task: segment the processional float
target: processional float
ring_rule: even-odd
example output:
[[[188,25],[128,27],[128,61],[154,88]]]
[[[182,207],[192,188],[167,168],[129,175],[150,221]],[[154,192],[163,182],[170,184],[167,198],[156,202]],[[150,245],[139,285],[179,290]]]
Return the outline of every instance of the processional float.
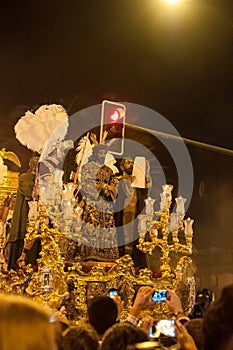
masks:
[[[158,289],[173,289],[180,295],[186,312],[192,309],[195,299],[195,282],[191,255],[192,257],[193,220],[189,218],[185,219],[184,198],[176,198],[176,212],[171,212],[172,194],[173,186],[165,184],[162,188],[160,207],[160,211],[154,211],[154,199],[148,197],[145,202],[145,214],[138,215],[138,225],[139,243],[137,247],[145,254],[153,256],[154,251],[158,250],[160,254],[159,263],[159,268],[157,272],[152,271],[148,268],[136,271],[131,257],[126,255],[112,263],[108,262],[94,262],[88,265],[83,262],[80,256],[76,256],[70,264],[66,260],[62,247],[62,242],[78,243],[82,233],[81,209],[77,204],[74,194],[76,186],[74,183],[62,184],[62,172],[50,168],[48,176],[43,176],[40,185],[41,194],[39,201],[31,201],[30,206],[27,234],[25,238],[26,242],[40,237],[42,248],[37,264],[37,271],[29,265],[18,271],[0,271],[0,288],[3,293],[10,293],[25,294],[34,299],[57,310],[63,304],[67,306],[67,310],[71,310],[68,316],[75,323],[87,313],[87,299],[99,294],[108,295],[108,291],[112,288],[117,288],[119,293],[125,304],[124,317],[132,305],[136,290],[142,285],[150,285]],[[170,314],[165,303],[156,303],[152,310],[146,311],[151,314],[163,317]],[[53,139],[51,152],[60,146],[64,148],[64,140],[65,132],[63,136]],[[171,253],[176,255],[175,264]]]

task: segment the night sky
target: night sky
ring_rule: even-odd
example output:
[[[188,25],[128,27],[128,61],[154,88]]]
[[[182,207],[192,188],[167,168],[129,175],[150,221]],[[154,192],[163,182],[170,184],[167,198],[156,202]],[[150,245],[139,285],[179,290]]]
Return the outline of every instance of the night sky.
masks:
[[[233,126],[233,0],[190,0],[177,7],[165,5],[162,0],[95,0],[39,1],[1,1],[0,10],[0,75],[1,79],[0,112],[1,123],[0,132],[0,146],[13,151],[19,156],[24,165],[30,154],[15,138],[13,127],[26,110],[47,103],[62,103],[71,114],[83,108],[100,103],[105,98],[134,103],[146,106],[158,112],[170,121],[183,137],[231,149],[233,148],[232,134]],[[232,157],[189,146],[195,174],[195,185],[193,199],[188,213],[196,219],[196,246],[232,245],[233,176]]]

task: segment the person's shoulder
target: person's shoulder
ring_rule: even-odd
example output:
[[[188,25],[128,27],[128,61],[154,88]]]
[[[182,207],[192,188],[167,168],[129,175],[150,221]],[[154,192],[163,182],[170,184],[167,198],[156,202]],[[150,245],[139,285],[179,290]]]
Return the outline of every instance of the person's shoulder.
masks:
[[[25,173],[21,173],[19,176],[19,180],[23,180],[27,177],[27,173],[23,172]]]
[[[19,176],[19,180],[21,181],[34,180],[35,176],[36,175],[29,171],[25,173],[23,173]]]

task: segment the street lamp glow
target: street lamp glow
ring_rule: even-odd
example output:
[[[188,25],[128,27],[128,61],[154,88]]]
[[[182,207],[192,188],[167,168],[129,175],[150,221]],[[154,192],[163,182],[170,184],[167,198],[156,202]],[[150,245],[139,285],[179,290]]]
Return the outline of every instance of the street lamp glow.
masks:
[[[164,2],[166,2],[168,4],[175,5],[179,4],[182,0],[164,0]]]

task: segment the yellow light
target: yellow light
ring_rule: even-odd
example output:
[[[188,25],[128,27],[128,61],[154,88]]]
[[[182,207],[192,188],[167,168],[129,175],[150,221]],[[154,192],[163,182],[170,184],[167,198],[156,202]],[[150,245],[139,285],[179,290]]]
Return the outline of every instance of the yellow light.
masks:
[[[181,3],[182,0],[164,0],[167,4],[176,5],[180,3]]]

